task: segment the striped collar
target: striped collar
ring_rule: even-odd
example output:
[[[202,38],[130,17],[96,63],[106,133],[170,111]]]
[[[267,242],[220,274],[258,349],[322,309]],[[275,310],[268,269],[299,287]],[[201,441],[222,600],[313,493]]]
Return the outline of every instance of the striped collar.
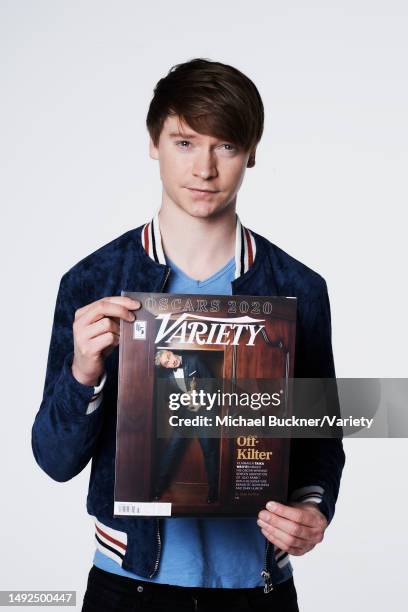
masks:
[[[256,252],[256,244],[255,239],[251,231],[242,225],[237,214],[236,217],[235,261],[235,279],[247,272],[255,260]],[[142,230],[141,237],[142,245],[149,257],[157,263],[167,265],[162,245],[158,215],[158,211],[153,219],[144,225]]]

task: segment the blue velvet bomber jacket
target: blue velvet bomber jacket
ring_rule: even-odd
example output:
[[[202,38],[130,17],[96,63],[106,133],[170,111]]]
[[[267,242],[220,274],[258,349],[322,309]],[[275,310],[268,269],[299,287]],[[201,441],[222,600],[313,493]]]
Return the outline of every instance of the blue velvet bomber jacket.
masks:
[[[80,383],[72,376],[73,344],[73,321],[77,309],[103,297],[120,295],[122,291],[164,292],[170,270],[163,257],[157,216],[152,221],[121,235],[83,259],[66,272],[61,279],[56,301],[42,402],[32,427],[32,448],[37,463],[54,480],[64,482],[74,477],[92,460],[86,511],[95,519],[96,545],[125,569],[151,579],[159,569],[161,548],[160,518],[113,517],[114,494],[118,365],[118,348],[106,358],[103,391]],[[232,295],[295,296],[298,303],[295,357],[295,378],[330,378],[335,376],[331,342],[331,318],[326,282],[321,276],[292,257],[260,235],[243,227],[237,216],[236,276],[232,283]],[[334,514],[345,457],[341,438],[292,438],[289,473],[289,501],[315,501],[330,523]],[[283,568],[289,561],[289,555],[265,540],[264,566],[260,569],[267,590],[282,579]]]

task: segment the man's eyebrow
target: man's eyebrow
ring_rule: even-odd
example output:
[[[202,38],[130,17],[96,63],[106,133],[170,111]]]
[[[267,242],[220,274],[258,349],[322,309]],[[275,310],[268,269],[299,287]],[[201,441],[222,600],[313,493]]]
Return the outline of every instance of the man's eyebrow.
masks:
[[[173,132],[169,134],[170,137],[174,137],[176,138],[180,137],[188,139],[192,139],[196,138],[196,136],[195,134],[191,134],[178,132]]]

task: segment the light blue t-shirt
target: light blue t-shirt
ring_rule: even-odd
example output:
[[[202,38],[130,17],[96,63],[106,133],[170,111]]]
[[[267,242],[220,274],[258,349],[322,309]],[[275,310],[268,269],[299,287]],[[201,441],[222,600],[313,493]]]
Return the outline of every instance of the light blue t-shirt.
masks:
[[[94,564],[103,570],[131,578],[152,582],[190,587],[233,588],[250,588],[264,585],[261,572],[264,563],[265,539],[254,518],[237,519],[225,518],[178,518],[162,519],[162,546],[159,570],[151,580],[122,569],[121,566],[97,549],[94,558]],[[189,277],[172,262],[166,258],[167,263],[171,268],[167,289],[168,293],[178,293],[231,295],[231,284],[235,274],[235,259],[233,258],[222,268],[204,281],[198,281]],[[282,579],[288,578],[293,571],[289,563],[283,568]]]

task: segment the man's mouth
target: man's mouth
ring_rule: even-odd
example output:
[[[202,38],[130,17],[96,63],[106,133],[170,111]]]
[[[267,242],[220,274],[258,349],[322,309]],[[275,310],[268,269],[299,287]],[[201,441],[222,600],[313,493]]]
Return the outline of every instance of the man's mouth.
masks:
[[[188,190],[199,193],[216,193],[219,191],[215,190],[202,189],[191,187],[187,187]]]

